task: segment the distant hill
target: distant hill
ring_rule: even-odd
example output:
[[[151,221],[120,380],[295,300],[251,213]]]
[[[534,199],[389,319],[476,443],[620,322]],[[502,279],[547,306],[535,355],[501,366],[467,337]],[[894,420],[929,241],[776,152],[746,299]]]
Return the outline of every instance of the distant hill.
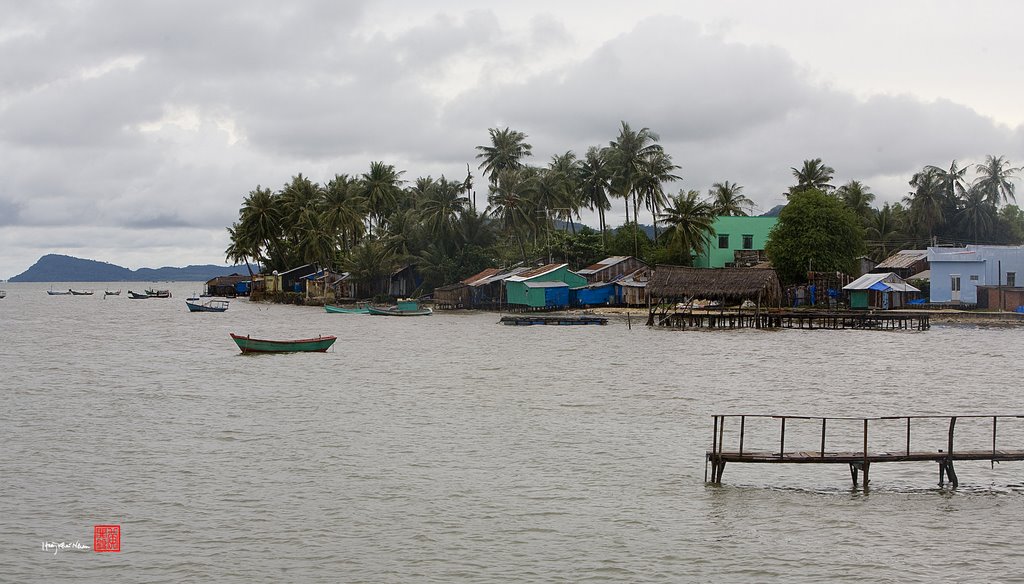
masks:
[[[25,272],[11,278],[9,282],[106,282],[129,281],[206,281],[215,277],[235,273],[246,274],[248,269],[244,266],[192,265],[181,268],[174,267],[130,269],[104,262],[55,254],[49,254],[42,257]]]

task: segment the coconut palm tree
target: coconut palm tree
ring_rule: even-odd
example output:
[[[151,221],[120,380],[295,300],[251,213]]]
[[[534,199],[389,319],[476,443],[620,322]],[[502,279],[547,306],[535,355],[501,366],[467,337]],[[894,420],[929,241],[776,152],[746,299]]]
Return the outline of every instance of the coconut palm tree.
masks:
[[[469,201],[463,194],[462,183],[449,181],[443,176],[430,186],[421,205],[421,217],[430,235],[444,244],[454,243],[453,236],[456,232],[458,217],[465,211]]]
[[[985,188],[976,183],[966,193],[962,200],[962,204],[955,217],[954,223],[960,228],[971,234],[975,244],[979,241],[980,235],[989,233],[997,222],[998,210],[991,200],[989,193]]]
[[[981,189],[989,202],[996,206],[1001,203],[1015,203],[1015,185],[1013,181],[1016,177],[1017,173],[1024,169],[1020,167],[1012,167],[1007,159],[1003,156],[997,156],[987,155],[984,163],[975,165],[975,170],[979,175],[973,184]]]
[[[496,186],[502,171],[520,169],[523,165],[523,159],[532,155],[532,146],[526,142],[527,135],[523,132],[512,130],[507,127],[505,129],[491,128],[489,130],[491,145],[475,147],[479,152],[475,158],[482,159],[479,167],[489,179],[492,188]]]
[[[836,195],[842,200],[846,207],[853,211],[858,217],[862,223],[866,223],[872,215],[873,211],[870,203],[875,200],[875,195],[871,193],[869,187],[856,180],[852,180],[836,190]]]
[[[242,243],[243,248],[247,247],[253,251],[258,262],[272,269],[286,269],[286,259],[281,240],[283,229],[283,212],[277,195],[268,189],[258,186],[247,195],[240,210],[240,219],[236,233]]]
[[[753,210],[754,202],[742,194],[743,186],[727,181],[714,183],[709,191],[710,205],[715,216],[748,216],[749,212]]]
[[[816,189],[825,193],[830,193],[834,188],[831,181],[835,173],[834,169],[824,164],[821,158],[817,158],[810,160],[804,160],[800,169],[795,168],[791,168],[792,174],[797,180],[797,184],[790,188],[790,194],[805,190]]]
[[[945,185],[939,173],[926,168],[919,172],[914,174],[909,183],[915,189],[902,199],[909,209],[909,217],[911,225],[918,233],[927,235],[930,240],[934,237],[935,229],[946,221],[943,207],[945,200]]]
[[[865,232],[866,240],[872,251],[872,258],[876,261],[880,262],[887,258],[899,245],[895,243],[901,236],[901,227],[898,215],[890,204],[886,203],[882,208],[872,215],[868,221]]]
[[[621,121],[619,136],[609,144],[609,158],[612,171],[612,192],[626,201],[626,224],[630,223],[629,215],[630,197],[635,199],[637,184],[644,171],[643,167],[646,161],[654,154],[662,151],[662,147],[657,143],[659,136],[646,127],[634,131],[627,122]],[[639,228],[634,226],[634,254],[639,256],[639,245],[636,232]],[[634,209],[639,207],[634,200]]]
[[[702,200],[698,191],[692,190],[685,192],[680,190],[678,194],[670,199],[669,203],[664,210],[661,217],[669,226],[666,234],[669,238],[670,244],[681,254],[681,258],[686,265],[691,264],[693,255],[699,255],[706,250],[714,232],[714,225],[715,216],[711,207],[706,201]]]
[[[339,238],[342,249],[347,251],[365,234],[366,216],[365,200],[359,194],[359,183],[346,174],[337,174],[324,188],[323,212],[328,229]]]
[[[673,182],[681,178],[672,172],[679,169],[678,165],[673,164],[671,156],[663,151],[655,151],[647,158],[642,166],[642,173],[637,182],[637,196],[635,202],[642,200],[646,208],[651,211],[654,231],[654,242],[657,246],[658,238],[658,217],[662,208],[668,204],[668,198],[664,191],[664,183]],[[634,207],[634,217],[637,217],[638,207]]]
[[[507,169],[500,172],[489,196],[489,204],[487,212],[496,220],[504,233],[515,237],[519,245],[523,261],[527,261],[523,233],[533,228],[536,223],[535,213],[536,208],[531,197],[537,181],[537,172],[528,168]]]
[[[935,172],[939,177],[943,184],[946,197],[952,202],[957,202],[962,200],[966,197],[969,186],[966,177],[966,173],[969,167],[960,168],[956,160],[953,160],[948,170],[933,165],[929,165],[923,168],[929,171]]]
[[[369,215],[373,219],[374,227],[379,230],[387,216],[397,208],[401,190],[401,186],[404,182],[400,177],[406,171],[397,171],[393,165],[388,165],[381,161],[373,161],[370,165],[370,171],[361,175],[361,190],[360,195],[365,199]]]
[[[611,208],[609,193],[610,186],[609,182],[610,172],[606,150],[601,148],[592,146],[587,151],[586,156],[581,165],[580,172],[581,189],[583,198],[583,204],[589,209],[598,211],[603,248],[607,248],[607,227],[605,219],[605,212]]]
[[[381,281],[391,273],[396,263],[394,257],[380,240],[366,239],[352,249],[350,254],[342,263],[342,269],[350,273],[353,280],[364,287],[372,295],[379,293]]]

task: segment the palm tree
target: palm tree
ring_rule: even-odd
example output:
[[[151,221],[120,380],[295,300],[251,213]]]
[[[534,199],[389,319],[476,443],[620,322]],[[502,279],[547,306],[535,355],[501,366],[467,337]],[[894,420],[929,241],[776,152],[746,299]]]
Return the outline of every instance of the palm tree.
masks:
[[[229,236],[229,245],[225,252],[226,261],[233,265],[244,262],[251,277],[253,274],[249,259],[254,259],[258,257],[258,243],[247,240],[241,234],[240,226],[236,221],[232,226],[227,228]]]
[[[353,280],[362,285],[373,295],[379,292],[379,284],[384,277],[390,274],[395,264],[394,258],[379,240],[366,239],[352,249],[350,254],[342,264],[342,269],[350,273]]]
[[[676,248],[685,264],[689,265],[692,261],[692,256],[701,254],[706,250],[714,231],[714,225],[715,216],[710,205],[705,201],[701,200],[699,191],[691,190],[687,192],[680,190],[677,196],[671,198],[670,202],[662,214],[662,219],[671,226],[666,233],[669,237],[670,244]]]
[[[979,235],[990,232],[996,223],[998,215],[997,206],[991,201],[988,190],[976,183],[967,192],[962,201],[962,206],[956,215],[955,222],[957,226],[970,232],[976,244],[979,240]]]
[[[946,197],[952,202],[957,202],[962,200],[966,197],[968,186],[966,178],[966,174],[968,167],[959,168],[956,160],[953,160],[948,170],[933,165],[929,165],[923,168],[929,171],[935,172],[939,177],[943,184]]]
[[[489,196],[489,206],[487,212],[496,219],[504,232],[515,237],[519,245],[523,261],[527,260],[523,237],[523,232],[533,227],[536,223],[534,215],[536,209],[530,197],[536,185],[536,172],[526,168],[520,169],[507,169],[500,172]]]
[[[581,164],[573,151],[567,151],[562,154],[553,156],[548,167],[554,191],[554,197],[555,207],[550,207],[554,212],[554,216],[570,224],[571,230],[575,234],[576,230],[573,216],[579,217],[579,210],[583,205],[581,190]]]
[[[941,176],[936,172],[927,168],[913,175],[910,185],[915,189],[902,199],[908,206],[911,225],[917,232],[922,234],[927,233],[929,240],[934,237],[935,228],[941,225],[945,222],[943,206],[946,199],[944,184]]]
[[[240,221],[236,230],[236,235],[243,244],[243,248],[247,247],[254,252],[257,262],[274,269],[286,269],[286,260],[281,243],[283,213],[278,197],[268,189],[257,186],[245,199],[240,210]]]
[[[325,217],[312,206],[308,206],[300,214],[297,226],[297,249],[299,256],[303,262],[312,264],[318,269],[333,266],[336,252],[335,240],[326,224]]]
[[[830,193],[835,187],[830,183],[836,171],[831,167],[824,165],[821,158],[816,158],[811,160],[804,160],[800,169],[795,168],[791,168],[792,174],[797,180],[797,184],[790,188],[790,194],[805,190],[816,189],[825,193]]]
[[[359,183],[346,174],[338,174],[328,183],[324,189],[323,211],[328,229],[340,239],[341,247],[347,251],[365,234],[366,220],[365,200],[358,193]]]
[[[681,178],[671,172],[680,168],[672,162],[671,156],[663,151],[655,151],[647,158],[642,166],[642,173],[637,183],[637,192],[639,196],[635,198],[635,203],[642,199],[647,209],[651,211],[654,231],[654,242],[657,246],[658,238],[657,220],[662,208],[668,204],[668,198],[664,191],[664,183],[677,181]],[[634,207],[634,218],[637,217],[638,207]]]
[[[491,141],[491,146],[477,146],[476,148],[479,152],[475,158],[482,159],[479,167],[489,179],[492,188],[496,186],[502,171],[520,169],[523,165],[522,160],[532,155],[532,146],[526,142],[527,134],[507,128],[503,129],[490,128],[489,133]]]
[[[843,202],[845,206],[854,212],[858,217],[862,223],[866,223],[870,218],[872,214],[871,202],[875,200],[875,195],[871,192],[869,187],[856,180],[853,180],[838,188],[836,193]]]
[[[713,213],[717,216],[748,216],[748,212],[754,208],[754,202],[742,194],[743,186],[727,181],[714,183],[709,191],[710,203]]]
[[[403,182],[400,177],[406,171],[397,171],[394,166],[380,161],[373,161],[370,165],[370,171],[361,175],[362,188],[360,193],[367,203],[369,215],[374,219],[374,226],[379,230],[387,216],[397,208]]]
[[[1024,169],[1020,167],[1011,167],[1009,161],[1004,158],[1006,157],[987,155],[984,163],[975,165],[975,170],[979,175],[973,184],[980,188],[985,194],[987,200],[995,206],[999,206],[1000,202],[1007,203],[1015,202],[1015,184],[1011,181],[1016,178],[1016,174]]]
[[[462,183],[449,181],[443,177],[433,182],[422,203],[421,217],[431,235],[445,244],[453,242],[453,235],[456,231],[457,218],[465,212],[469,199],[463,195]]]
[[[899,223],[899,217],[892,206],[886,203],[882,208],[872,215],[868,221],[865,233],[867,242],[873,251],[872,255],[875,260],[880,262],[887,258],[897,247],[893,242],[901,236],[901,227]]]
[[[584,204],[589,209],[598,211],[600,228],[602,235],[602,246],[607,249],[607,227],[605,219],[605,211],[611,208],[609,197],[609,186],[610,173],[608,161],[607,150],[592,146],[587,151],[586,156],[581,166],[580,171],[581,188]]]
[[[654,154],[663,150],[657,142],[660,138],[646,126],[635,132],[626,121],[622,121],[618,137],[609,143],[609,155],[612,172],[612,192],[626,200],[626,224],[630,222],[629,217],[630,197],[635,197],[637,184],[642,174],[644,162]],[[639,245],[637,237],[638,225],[634,229],[634,254],[639,256]],[[634,201],[634,208],[638,207]]]

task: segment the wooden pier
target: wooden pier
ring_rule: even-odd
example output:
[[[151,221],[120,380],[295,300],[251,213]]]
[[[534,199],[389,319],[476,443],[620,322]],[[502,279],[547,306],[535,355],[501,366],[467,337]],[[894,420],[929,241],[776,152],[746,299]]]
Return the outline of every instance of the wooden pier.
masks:
[[[858,473],[863,474],[862,487],[868,489],[870,464],[888,462],[933,462],[938,464],[940,487],[947,481],[955,488],[959,482],[954,466],[955,461],[988,461],[995,462],[1024,460],[1024,450],[998,446],[997,431],[1000,421],[1024,418],[1020,415],[971,416],[911,416],[866,418],[745,415],[715,415],[712,448],[706,454],[705,482],[720,484],[726,463],[789,464],[848,464],[854,487],[858,486]],[[957,419],[991,421],[991,448],[959,449],[953,444]],[[745,448],[748,419],[759,420],[770,419],[779,421],[778,450],[750,450]],[[829,423],[862,426],[861,449],[832,451],[827,448]],[[786,420],[795,420],[820,424],[820,442],[807,449],[805,433],[802,440],[804,448],[787,450],[786,437]],[[869,439],[870,425],[876,427],[884,422],[890,429],[894,423],[905,424],[905,442],[901,441],[900,448],[873,449]],[[912,425],[919,429],[922,424],[934,430],[936,424],[941,424],[946,436],[942,449],[913,449],[912,444]],[[731,427],[730,437],[739,439],[732,448],[727,450],[725,429],[727,421]],[[711,472],[709,480],[707,464]],[[1018,435],[1022,427],[1017,426]]]
[[[684,329],[738,329],[745,328],[768,329],[838,330],[852,329],[873,330],[929,330],[929,313],[889,311],[882,312],[850,311],[765,310],[761,311],[716,310],[700,310],[672,311],[655,307],[650,312],[648,325]]]
[[[562,316],[502,316],[498,323],[506,325],[520,326],[539,325],[606,325],[608,321],[606,317],[590,316],[560,315]]]

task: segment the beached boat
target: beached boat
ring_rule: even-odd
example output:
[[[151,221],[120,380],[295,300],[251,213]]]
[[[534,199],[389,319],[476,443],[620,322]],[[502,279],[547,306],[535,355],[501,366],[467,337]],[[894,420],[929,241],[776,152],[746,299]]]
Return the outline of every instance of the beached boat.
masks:
[[[353,307],[344,307],[333,305],[325,305],[324,307],[326,312],[330,313],[353,314],[369,314],[369,305],[361,303]]]
[[[145,291],[149,298],[170,298],[172,293],[168,290],[164,290],[148,289]]]
[[[515,326],[542,325],[606,325],[608,321],[606,317],[588,316],[503,316],[499,321],[500,324]]]
[[[314,338],[294,340],[277,340],[255,339],[248,336],[243,336],[230,333],[231,337],[243,353],[277,353],[300,352],[326,352],[336,340],[336,336],[321,336]]]
[[[130,299],[148,299],[150,296],[146,293],[140,293],[129,290],[128,295]]]
[[[395,316],[420,316],[429,315],[433,313],[432,309],[421,307],[418,301],[409,299],[398,301],[397,306],[382,308],[368,306],[368,313],[372,315]]]
[[[198,298],[193,297],[185,300],[185,302],[187,307],[190,312],[224,312],[228,309],[229,301],[225,300],[211,300],[203,301]]]

